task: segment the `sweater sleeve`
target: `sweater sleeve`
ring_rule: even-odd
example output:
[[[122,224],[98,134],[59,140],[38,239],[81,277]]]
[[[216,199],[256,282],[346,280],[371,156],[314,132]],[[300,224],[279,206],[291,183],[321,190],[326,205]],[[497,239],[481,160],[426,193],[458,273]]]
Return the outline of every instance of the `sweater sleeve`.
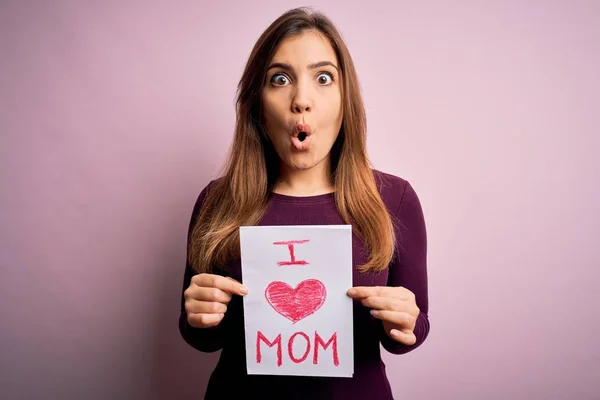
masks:
[[[418,197],[411,184],[406,181],[401,201],[397,212],[392,217],[396,226],[396,256],[389,267],[388,286],[402,286],[415,293],[416,303],[420,310],[414,330],[417,341],[414,345],[406,345],[398,342],[389,337],[382,327],[381,332],[381,344],[389,352],[395,354],[402,354],[410,352],[420,346],[428,336],[430,327],[428,316],[428,289],[427,266],[427,239],[425,222],[422,207]]]
[[[192,231],[201,209],[207,192],[211,184],[209,184],[200,194],[194,206],[188,230],[187,241],[187,252],[186,261],[181,298],[181,309],[179,321],[179,327],[180,333],[183,338],[189,345],[202,352],[214,352],[223,348],[223,333],[226,323],[224,318],[219,325],[209,328],[196,328],[190,325],[187,320],[187,314],[185,310],[185,299],[183,293],[190,285],[192,277],[198,273],[191,267],[189,260],[189,247]]]

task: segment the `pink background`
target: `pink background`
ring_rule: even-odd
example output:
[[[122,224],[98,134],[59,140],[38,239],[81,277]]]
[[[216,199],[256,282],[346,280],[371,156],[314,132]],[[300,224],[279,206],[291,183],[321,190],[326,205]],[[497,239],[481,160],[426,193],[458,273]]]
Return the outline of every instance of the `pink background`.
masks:
[[[233,133],[235,87],[253,43],[275,17],[300,3],[279,0],[246,2],[154,1],[54,2],[6,0],[0,4],[0,312],[0,399],[199,399],[217,357],[196,352],[182,341],[177,330],[187,227],[194,200],[204,185],[217,175]],[[425,346],[403,357],[384,354],[395,396],[405,399],[587,399],[600,398],[599,221],[600,1],[437,1],[332,1],[313,2],[339,25],[355,60],[365,97],[369,121],[369,150],[375,167],[410,180],[421,198],[428,223],[431,333]]]

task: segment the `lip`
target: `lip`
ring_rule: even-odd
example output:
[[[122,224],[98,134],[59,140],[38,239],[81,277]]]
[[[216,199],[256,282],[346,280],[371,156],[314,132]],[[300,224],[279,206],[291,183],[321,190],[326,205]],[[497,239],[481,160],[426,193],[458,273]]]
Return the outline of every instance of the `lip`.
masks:
[[[301,142],[297,136],[292,136],[291,141],[295,149],[299,151],[307,151],[311,140],[311,136],[308,136],[302,141]]]
[[[309,124],[305,123],[297,123],[294,130],[294,136],[296,137],[298,136],[300,132],[305,132],[308,138],[312,133],[312,130]]]
[[[298,123],[296,125],[291,138],[292,143],[295,149],[299,151],[306,151],[311,141],[312,129],[309,124],[303,123]],[[299,136],[300,132],[305,132],[306,136],[304,140],[300,141]]]

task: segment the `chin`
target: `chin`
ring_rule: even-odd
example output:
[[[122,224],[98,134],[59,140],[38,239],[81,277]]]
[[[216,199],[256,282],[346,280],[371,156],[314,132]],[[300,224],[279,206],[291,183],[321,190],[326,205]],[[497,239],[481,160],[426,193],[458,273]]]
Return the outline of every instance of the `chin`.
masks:
[[[298,170],[308,170],[314,167],[319,164],[318,160],[314,159],[314,158],[307,155],[298,155],[290,157],[288,164],[291,167]]]
[[[315,163],[301,162],[295,163],[297,162],[292,162],[290,166],[295,169],[300,170],[308,170],[312,168],[317,164]]]

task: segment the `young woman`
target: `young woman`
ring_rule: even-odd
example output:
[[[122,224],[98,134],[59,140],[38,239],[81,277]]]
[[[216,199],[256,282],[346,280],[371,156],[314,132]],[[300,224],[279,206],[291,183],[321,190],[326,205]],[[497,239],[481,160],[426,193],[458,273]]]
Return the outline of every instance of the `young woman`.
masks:
[[[222,350],[219,362],[210,379],[205,399],[232,399],[242,396],[253,399],[393,399],[380,354],[380,345],[393,354],[407,353],[422,344],[429,332],[426,257],[426,228],[419,199],[410,184],[404,179],[374,170],[370,167],[366,151],[366,120],[355,69],[350,54],[336,28],[324,15],[305,9],[294,9],[282,15],[261,35],[251,54],[238,87],[236,130],[225,175],[209,183],[200,194],[193,210],[188,237],[188,259],[185,271],[179,327],[184,340],[199,351],[208,352]],[[246,368],[242,298],[249,290],[242,285],[238,228],[242,225],[314,225],[351,223],[353,231],[353,287],[347,290],[353,300],[355,373],[352,378],[247,375]]]

